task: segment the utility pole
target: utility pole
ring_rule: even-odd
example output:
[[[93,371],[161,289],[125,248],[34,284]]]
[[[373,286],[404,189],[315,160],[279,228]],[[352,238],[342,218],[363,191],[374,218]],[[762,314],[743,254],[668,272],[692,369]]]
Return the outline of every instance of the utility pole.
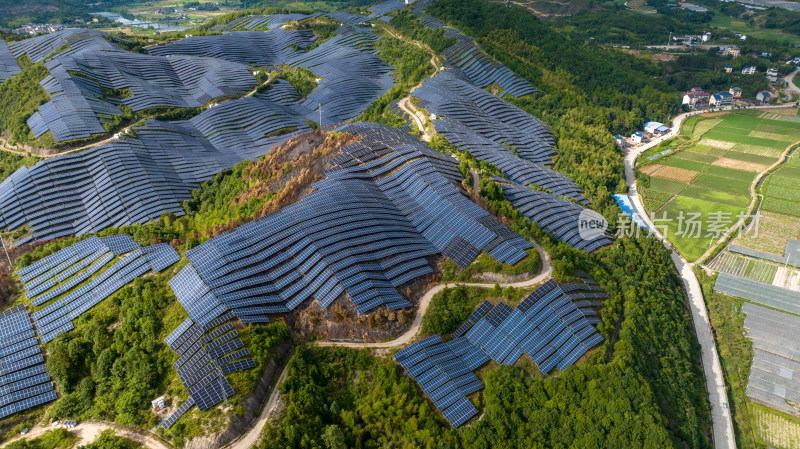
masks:
[[[2,242],[2,245],[5,252],[6,253],[9,264],[9,273],[10,273],[13,267],[13,265],[12,263],[4,241],[4,239],[1,234],[0,237],[0,242]]]

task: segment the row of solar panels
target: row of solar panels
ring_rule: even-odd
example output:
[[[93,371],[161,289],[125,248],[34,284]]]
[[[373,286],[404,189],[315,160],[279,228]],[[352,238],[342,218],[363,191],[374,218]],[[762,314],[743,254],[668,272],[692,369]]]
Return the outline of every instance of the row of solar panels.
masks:
[[[548,127],[530,115],[467,81],[458,70],[448,70],[424,81],[421,87],[413,92],[412,96],[420,100],[417,105],[436,115],[433,121],[436,131],[462,150],[470,152],[474,157],[492,164],[501,170],[507,178],[525,185],[535,184],[556,194],[586,203],[581,190],[570,178],[543,165],[550,163],[550,159],[555,153],[551,133]]]
[[[134,130],[137,138],[128,138],[81,153],[49,159],[30,168],[22,167],[0,185],[0,227],[15,229],[27,224],[33,233],[25,241],[41,240],[98,231],[108,227],[147,222],[165,213],[183,214],[180,205],[201,182],[245,159],[261,156],[293,135],[310,129],[307,120],[319,120],[319,104],[323,105],[323,123],[331,123],[354,117],[392,86],[391,68],[375,56],[370,44],[378,37],[370,33],[344,27],[338,36],[311,51],[284,62],[311,68],[324,78],[309,98],[301,99],[289,82],[277,80],[270,89],[253,97],[230,101],[214,107],[187,121],[169,123],[152,120]],[[44,83],[54,99],[67,94],[71,105],[67,110],[47,103],[37,113],[71,122],[63,125],[64,132],[83,132],[84,126],[96,126],[88,133],[103,132],[99,123],[81,116],[85,113],[92,116],[99,111],[108,116],[120,111],[108,102],[96,100],[103,95],[97,83],[66,70],[87,71],[112,80],[114,89],[122,87],[133,73],[147,74],[154,70],[150,58],[158,59],[171,67],[179,65],[189,72],[198,60],[207,65],[224,66],[231,70],[238,65],[216,59],[176,56],[168,58],[124,53],[118,58],[107,52],[83,52],[73,58],[60,58],[49,63],[54,73],[73,78],[76,84],[64,85],[51,75]],[[158,88],[141,87],[144,91],[122,101],[167,92],[177,95],[188,91],[174,84],[178,75],[165,66],[158,74],[146,75],[147,83],[164,84]],[[178,82],[205,83],[206,74],[199,72],[197,78]],[[30,123],[43,133],[49,128]],[[223,41],[226,36],[209,36]]]
[[[574,247],[588,252],[592,252],[602,247],[613,243],[612,237],[605,232],[581,232],[581,220],[586,218],[586,209],[575,203],[565,200],[554,195],[500,179],[496,179],[500,184],[506,197],[515,209],[519,210],[525,217],[538,224],[538,226],[555,237]],[[605,228],[609,227],[606,221]]]
[[[162,57],[122,51],[89,49],[69,56],[61,56],[45,63],[51,75],[41,83],[50,94],[50,101],[41,106],[27,121],[35,138],[49,131],[57,143],[84,138],[103,132],[101,116],[113,116],[122,114],[116,105],[123,104],[136,111],[152,108],[200,107],[218,98],[242,95],[256,86],[256,82],[246,65],[218,59],[187,56]],[[123,98],[104,96],[104,89],[126,90],[131,93]]]
[[[494,360],[502,364],[513,365],[523,353],[528,354],[545,375],[556,367],[561,371],[574,363],[590,349],[603,339],[593,326],[599,322],[594,308],[599,307],[605,295],[594,287],[580,284],[561,286],[551,279],[526,298],[514,309],[501,302],[484,317],[478,320],[464,335],[473,344],[481,348]],[[575,303],[577,298],[593,297],[593,301],[586,301],[581,308]],[[587,289],[590,294],[576,294]]]
[[[35,334],[31,320],[24,306],[17,306],[0,313],[0,418],[19,412],[56,399],[56,395],[53,383],[47,372],[40,346]]]
[[[482,389],[483,385],[472,371],[489,361],[488,356],[481,350],[462,337],[445,343],[438,334],[411,345],[395,354],[394,358],[418,384],[423,391],[455,429],[477,414],[477,410],[466,397]]]
[[[323,180],[313,185],[315,191],[292,205],[212,239],[185,253],[190,262],[170,283],[177,297],[194,321],[201,324],[225,310],[232,310],[236,316],[246,322],[267,321],[268,314],[289,312],[308,299],[316,299],[324,308],[345,292],[360,312],[364,313],[382,305],[395,309],[411,305],[397,290],[402,284],[433,272],[426,258],[441,252],[465,267],[483,250],[500,261],[513,264],[525,257],[531,244],[465,197],[456,185],[460,179],[455,160],[432,150],[403,130],[372,124],[353,124],[337,127],[336,131],[363,134],[360,141],[343,148]]]
[[[593,326],[599,322],[594,309],[601,307],[606,296],[594,282],[587,278],[584,283],[559,285],[552,279],[526,297],[515,310],[503,302],[494,307],[489,301],[483,302],[453,334],[453,340],[444,343],[438,334],[419,341],[396,353],[394,358],[419,385],[454,428],[458,427],[478,413],[466,397],[484,387],[472,372],[491,359],[503,364],[513,365],[526,352],[545,375],[557,366],[561,371],[574,363],[592,347],[601,342],[602,338]]]
[[[373,19],[381,17],[393,11],[401,9],[405,6],[405,3],[397,1],[389,1],[371,6],[367,9],[372,13],[368,16],[358,15],[342,12],[319,13],[307,14],[299,13],[277,14],[267,16],[261,15],[249,15],[240,17],[228,23],[215,26],[210,30],[219,32],[239,30],[274,30],[292,21],[300,21],[322,17],[339,21],[343,23],[352,25],[361,24]]]
[[[178,255],[168,244],[158,244],[142,248],[126,234],[102,238],[91,237],[63,249],[19,271],[20,277],[27,282],[26,287],[35,284],[34,289],[28,289],[26,293],[35,306],[42,305],[58,297],[59,299],[33,313],[37,331],[43,342],[49,342],[59,334],[73,328],[73,320],[136,278],[150,271],[160,271],[180,260]],[[131,252],[113,265],[108,266],[113,256]]]
[[[230,311],[219,314],[203,324],[196,323],[189,317],[164,340],[176,354],[177,359],[173,364],[183,385],[189,393],[189,399],[180,406],[176,411],[161,422],[158,427],[169,428],[195,403],[201,411],[207,410],[233,395],[234,391],[224,376],[237,371],[253,368],[257,365],[229,321],[235,316]]]

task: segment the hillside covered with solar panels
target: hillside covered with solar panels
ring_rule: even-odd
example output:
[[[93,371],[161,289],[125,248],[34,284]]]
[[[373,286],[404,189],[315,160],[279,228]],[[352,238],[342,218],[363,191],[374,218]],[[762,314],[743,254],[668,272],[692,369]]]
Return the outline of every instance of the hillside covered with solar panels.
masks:
[[[529,106],[544,100],[546,89],[496,59],[475,39],[430,11],[437,0],[406,3],[394,1],[322,12],[257,9],[220,17],[199,28],[146,41],[90,29],[71,28],[0,45],[0,81],[16,82],[33,72],[37,95],[5,143],[39,155],[37,162],[21,165],[0,182],[0,227],[10,262],[8,307],[0,317],[0,434],[22,426],[38,429],[55,420],[75,420],[104,429],[118,423],[173,447],[491,447],[503,437],[510,447],[581,446],[578,435],[607,447],[678,447],[704,447],[703,383],[679,281],[662,247],[652,240],[616,239],[610,231],[586,237],[579,230],[583,215],[598,209],[613,223],[607,200],[579,166],[564,168],[573,157],[554,113],[539,117]],[[639,330],[672,328],[672,339]],[[693,423],[677,432],[666,424],[686,419]],[[680,406],[662,408],[669,399]]]

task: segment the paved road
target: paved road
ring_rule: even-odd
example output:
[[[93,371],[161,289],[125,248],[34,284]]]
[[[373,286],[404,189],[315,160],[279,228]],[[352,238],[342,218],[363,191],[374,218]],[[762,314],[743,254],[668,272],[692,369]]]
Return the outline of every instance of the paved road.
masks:
[[[707,391],[711,408],[714,448],[736,449],[735,437],[730,409],[727,405],[727,391],[719,358],[701,287],[690,264],[666,241],[650,219],[643,206],[636,187],[634,172],[635,161],[640,154],[665,140],[679,134],[680,126],[691,113],[678,115],[673,121],[672,131],[661,138],[628,152],[625,157],[625,166],[626,182],[629,188],[628,196],[634,209],[654,233],[672,252],[671,257],[684,284],[696,334],[701,347],[701,356]]]
[[[791,73],[784,78],[787,83],[786,91],[790,93],[795,93],[800,95],[800,90],[794,82],[795,75],[800,71],[800,69],[797,69]]]

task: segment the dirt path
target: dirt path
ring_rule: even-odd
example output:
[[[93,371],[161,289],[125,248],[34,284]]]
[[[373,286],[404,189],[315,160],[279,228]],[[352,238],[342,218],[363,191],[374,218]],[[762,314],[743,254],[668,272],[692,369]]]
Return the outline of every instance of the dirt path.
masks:
[[[77,445],[86,445],[96,440],[103,431],[111,429],[115,431],[116,435],[136,441],[148,448],[155,449],[172,449],[172,447],[154,437],[118,426],[113,423],[98,421],[86,421],[73,428],[67,430],[78,438]],[[19,440],[23,438],[28,439],[32,439],[40,436],[50,430],[54,430],[56,427],[44,426],[36,426],[29,431],[26,435],[19,435],[3,443],[0,448],[8,446],[11,442]]]
[[[409,97],[405,97],[398,102],[398,106],[411,117],[418,128],[422,134],[422,140],[426,142],[431,142],[432,136],[428,132],[424,124],[425,119],[423,115],[411,102]]]
[[[280,396],[279,385],[285,381],[288,372],[290,357],[287,361],[284,367],[272,389],[269,399],[265,404],[257,421],[244,436],[227,447],[233,449],[249,449],[254,447],[258,442],[261,436],[264,427],[270,420],[276,409]]]
[[[447,288],[452,288],[459,285],[488,288],[494,288],[496,284],[492,283],[476,283],[455,282],[444,284],[440,284],[428,290],[421,299],[413,322],[409,329],[403,334],[393,340],[385,342],[354,342],[332,341],[321,341],[316,344],[320,346],[336,346],[352,348],[380,348],[387,349],[400,347],[411,343],[420,332],[423,319],[433,297],[437,293]],[[502,288],[512,287],[517,288],[531,287],[543,282],[550,278],[551,272],[551,262],[548,254],[537,243],[533,242],[534,246],[540,254],[543,263],[541,272],[536,276],[528,280],[514,283],[498,284]]]
[[[146,119],[140,119],[135,122],[117,131],[107,138],[79,147],[64,151],[62,151],[47,155],[32,153],[31,154],[37,157],[45,159],[71,154],[84,151],[104,145],[108,144],[118,139],[113,136],[119,134],[124,136],[128,130],[131,130],[135,126],[141,125]],[[27,156],[29,152],[23,152],[9,148],[6,141],[4,139],[0,146],[0,150],[11,153],[23,156]],[[258,84],[255,88],[243,96],[244,98],[253,96],[261,86],[270,82],[271,77],[268,73],[268,78],[266,82],[262,84]],[[210,109],[212,105],[206,105],[205,110]]]
[[[674,117],[672,130],[666,135],[627,153],[624,157],[626,181],[629,188],[628,196],[634,210],[661,241],[672,251],[671,258],[683,282],[696,335],[701,346],[701,356],[706,388],[711,407],[713,440],[713,447],[720,449],[736,449],[735,436],[730,409],[727,405],[728,400],[727,391],[712,329],[699,282],[694,274],[692,265],[685,260],[658,231],[645,210],[637,190],[634,169],[638,156],[665,140],[678,135],[684,120],[696,113],[687,113]]]

